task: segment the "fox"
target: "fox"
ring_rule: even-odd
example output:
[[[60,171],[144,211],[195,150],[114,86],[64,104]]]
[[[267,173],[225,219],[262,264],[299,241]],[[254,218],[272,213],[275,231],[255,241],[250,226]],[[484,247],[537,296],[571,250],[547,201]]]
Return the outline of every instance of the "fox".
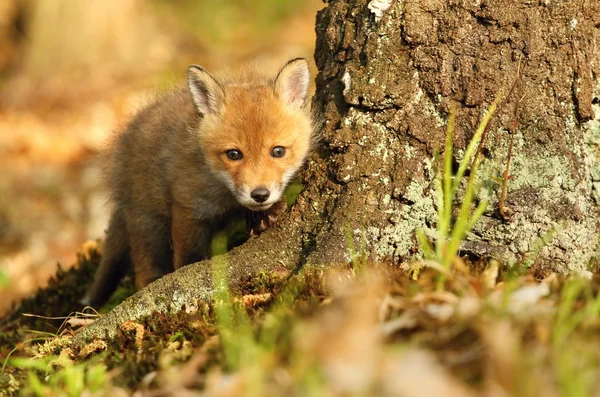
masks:
[[[303,58],[296,58],[287,62],[274,77],[248,70],[231,76],[214,77],[198,64],[187,67],[187,84],[163,95],[137,113],[122,133],[118,134],[109,146],[105,177],[112,209],[102,248],[102,259],[91,286],[80,303],[91,306],[100,306],[108,300],[125,274],[133,266],[136,289],[141,289],[164,275],[184,266],[210,257],[210,243],[213,233],[226,221],[246,210],[251,220],[250,234],[260,234],[273,224],[286,208],[282,198],[286,186],[305,162],[315,143],[317,123],[307,99],[311,78],[308,62]]]

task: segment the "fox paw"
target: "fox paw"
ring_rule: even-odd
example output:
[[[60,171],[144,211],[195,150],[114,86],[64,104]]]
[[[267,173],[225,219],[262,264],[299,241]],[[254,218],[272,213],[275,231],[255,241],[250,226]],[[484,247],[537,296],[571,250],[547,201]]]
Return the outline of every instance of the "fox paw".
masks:
[[[249,211],[247,225],[250,236],[257,236],[266,230],[274,224],[280,216],[284,213],[287,208],[287,204],[283,201],[279,201],[265,211]]]

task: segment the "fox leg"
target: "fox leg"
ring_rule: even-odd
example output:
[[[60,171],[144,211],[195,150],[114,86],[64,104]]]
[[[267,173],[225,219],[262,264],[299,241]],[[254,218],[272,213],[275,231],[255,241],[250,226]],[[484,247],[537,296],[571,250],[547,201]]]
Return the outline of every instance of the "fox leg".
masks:
[[[125,220],[121,211],[115,210],[111,215],[107,232],[102,248],[102,256],[100,265],[95,275],[93,283],[86,295],[81,301],[82,304],[87,305],[99,306],[106,302],[115,290],[119,282],[131,265],[129,254],[129,244]]]
[[[210,257],[210,246],[212,234],[212,227],[210,223],[201,221],[194,218],[190,211],[178,206],[174,206],[172,212],[172,222],[171,233],[174,255],[174,264],[175,270],[191,263],[197,262]]]
[[[139,290],[164,275],[173,271],[172,251],[170,246],[169,225],[169,220],[165,217],[150,217],[144,214],[136,214],[133,212],[127,217],[127,227],[130,239],[131,253],[131,259],[134,265],[136,286]]]
[[[247,215],[247,229],[251,237],[252,236],[259,235],[273,225],[274,225],[278,218],[284,213],[287,208],[287,203],[280,201],[271,206],[270,208],[265,211],[252,211],[248,210]]]

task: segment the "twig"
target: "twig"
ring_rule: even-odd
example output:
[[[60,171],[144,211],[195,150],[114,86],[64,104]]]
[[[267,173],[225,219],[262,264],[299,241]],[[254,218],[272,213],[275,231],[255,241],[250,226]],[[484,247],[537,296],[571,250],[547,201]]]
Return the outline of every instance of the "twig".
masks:
[[[491,124],[491,119],[490,122],[486,124],[479,143],[475,156],[474,156],[472,164],[474,164],[479,158],[483,149],[484,142],[486,138],[487,134],[488,131]]]
[[[498,108],[498,114],[502,110],[503,106],[509,99],[512,95],[515,88],[517,84],[521,79],[521,55],[518,60],[517,71],[517,78],[513,82],[508,93],[502,100]],[[477,160],[481,154],[483,147],[489,128],[491,124],[491,119],[490,123],[486,124],[485,128],[482,135],[475,155],[473,159],[473,163]]]
[[[21,313],[25,317],[31,317],[49,320],[63,320],[63,321],[57,330],[55,335],[59,335],[62,331],[66,331],[62,328],[69,323],[70,319],[83,318],[88,318],[86,319],[94,318],[96,319],[101,317],[100,313],[90,306],[86,306],[82,312],[72,312],[67,316],[61,316],[53,317],[34,314],[28,313]],[[87,313],[84,311],[89,310],[93,311],[93,313]]]
[[[505,206],[505,202],[507,193],[507,185],[508,181],[511,177],[509,173],[515,134],[517,128],[520,105],[521,101],[525,98],[525,94],[516,102],[515,106],[513,119],[509,130],[510,134],[508,151],[507,155],[506,166],[502,176],[501,194],[498,207],[499,213],[503,219],[507,219],[510,215],[510,209]],[[509,96],[517,85],[519,85],[519,90],[521,90],[522,71],[521,66],[521,59],[520,57],[517,69],[517,76],[512,85]]]
[[[510,209],[505,206],[505,202],[507,191],[507,183],[511,176],[509,175],[512,152],[513,147],[514,137],[518,123],[519,108],[520,102],[524,99],[525,95],[523,95],[517,102],[515,105],[515,108],[513,120],[511,126],[509,130],[510,134],[509,144],[506,163],[506,167],[503,173],[502,177],[501,196],[499,202],[499,212],[502,217],[506,220],[510,215]]]
[[[43,319],[54,320],[63,320],[68,319],[79,316],[84,317],[98,317],[100,316],[97,312],[95,313],[74,312],[67,316],[46,316],[28,313],[23,313],[21,314],[25,317],[31,317]]]

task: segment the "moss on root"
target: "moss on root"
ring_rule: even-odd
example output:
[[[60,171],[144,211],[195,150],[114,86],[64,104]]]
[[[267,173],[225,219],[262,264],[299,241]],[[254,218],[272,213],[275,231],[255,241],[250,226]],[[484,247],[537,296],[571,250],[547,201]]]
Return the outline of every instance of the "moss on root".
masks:
[[[35,330],[47,329],[47,325],[37,328],[41,324],[24,322],[7,322],[11,327],[9,333],[3,332],[3,351],[7,352],[17,346],[16,356],[65,354],[73,365],[84,364],[98,359],[107,365],[107,370],[117,369],[111,383],[135,389],[149,373],[183,363],[190,359],[192,352],[204,349],[207,356],[200,373],[204,373],[209,367],[224,365],[224,357],[219,345],[206,342],[217,334],[213,302],[209,300],[186,305],[181,310],[170,312],[155,311],[134,321],[126,321],[118,325],[114,336],[105,340],[97,339],[75,345],[69,332],[53,341],[68,340],[67,345],[43,348],[36,347],[37,342],[21,344],[28,337],[24,330],[30,327]],[[262,271],[241,281],[240,294],[235,300],[244,307],[248,315],[259,323],[262,315],[278,302],[282,294],[293,294],[296,305],[302,313],[310,313],[325,295],[322,270],[314,269],[294,276],[283,267],[272,271]],[[24,309],[30,308],[31,303],[51,292],[62,295],[59,290],[72,288],[72,281],[77,280],[97,264],[97,257],[93,256],[91,262],[82,257],[79,265],[66,272],[59,270],[56,277],[46,290],[40,290],[35,297],[24,302]],[[5,375],[0,381],[2,385],[8,386],[10,382],[24,382],[28,372],[9,365]],[[270,299],[251,299],[266,295]],[[76,302],[79,296],[74,295],[72,300]],[[126,291],[128,286],[121,286]]]
[[[90,284],[100,260],[100,252],[95,244],[90,244],[85,251],[78,254],[78,260],[76,265],[66,270],[57,264],[57,272],[49,281],[46,287],[38,289],[34,295],[24,299],[0,320],[0,351],[11,349],[20,338],[20,333],[24,328],[53,333],[57,331],[63,322],[63,319],[52,320],[44,317],[64,317],[76,311],[80,311],[82,307],[79,302]],[[23,314],[29,314],[34,316],[23,316]]]

